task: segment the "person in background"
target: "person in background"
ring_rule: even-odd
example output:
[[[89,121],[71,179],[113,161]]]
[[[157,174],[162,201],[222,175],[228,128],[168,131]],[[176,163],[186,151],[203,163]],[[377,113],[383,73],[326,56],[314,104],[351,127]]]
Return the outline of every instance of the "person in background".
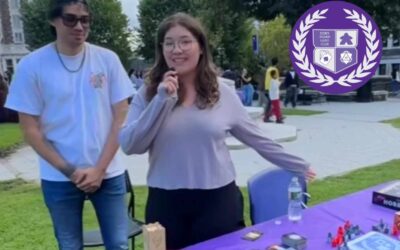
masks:
[[[390,92],[394,95],[398,95],[400,92],[400,75],[399,70],[393,70],[391,76],[392,76],[392,80],[390,86]]]
[[[6,80],[2,74],[0,72],[0,107],[3,107],[5,103],[6,98],[8,93],[8,84]]]
[[[235,71],[231,70],[231,68],[227,68],[222,74],[222,77],[228,79],[232,80],[232,81],[236,82],[238,77]]]
[[[271,83],[270,87],[269,96],[271,101],[271,105],[272,107],[270,112],[265,120],[268,122],[271,122],[271,116],[275,116],[276,120],[276,123],[283,123],[283,118],[280,106],[280,82],[279,82],[277,70],[272,70],[270,71],[271,77]]]
[[[138,89],[137,84],[138,80],[137,75],[136,77],[137,71],[133,68],[129,71],[128,75],[135,89]]]
[[[281,146],[265,136],[262,131],[249,116],[233,89],[220,81],[217,76],[204,30],[198,20],[184,13],[178,13],[164,19],[159,26],[156,35],[156,59],[145,86],[141,88],[133,100],[125,124],[121,130],[119,138],[122,149],[127,155],[149,153],[149,167],[147,182],[149,190],[145,217],[146,223],[160,222],[166,229],[167,249],[178,249],[228,233],[244,228],[243,211],[243,197],[235,182],[235,170],[225,140],[229,133],[257,151],[260,155],[278,166],[304,176],[311,180],[315,175],[309,164],[302,159],[285,152]]]
[[[49,23],[56,37],[55,41],[48,44],[27,55],[19,62],[5,106],[19,112],[20,123],[26,142],[39,154],[41,186],[45,202],[51,217],[59,249],[64,250],[83,249],[82,215],[85,199],[90,200],[96,212],[106,250],[128,250],[128,213],[125,201],[126,188],[124,172],[125,168],[115,155],[119,146],[117,137],[128,108],[127,99],[133,91],[131,83],[117,55],[109,50],[86,42],[89,32],[92,18],[88,3],[84,0],[51,0],[49,11]]]
[[[267,122],[267,119],[271,110],[271,102],[269,93],[270,89],[271,81],[271,76],[270,72],[273,70],[277,71],[278,77],[279,79],[279,71],[277,67],[278,62],[278,58],[275,57],[271,59],[271,66],[268,67],[265,74],[265,78],[264,85],[265,91],[264,93],[266,101],[266,104],[264,112],[264,122]]]
[[[252,77],[248,75],[247,69],[243,69],[241,77],[242,83],[242,89],[244,97],[243,104],[246,106],[252,106],[254,92],[254,88],[251,82],[252,81]]]
[[[2,77],[5,77],[6,82],[8,82],[8,84],[11,84],[14,74],[13,69],[8,69],[10,70],[6,70],[5,75]]]
[[[137,78],[136,86],[138,90],[144,83],[144,80],[143,71],[141,70],[142,71],[138,71]]]
[[[287,107],[288,103],[290,102],[292,106],[292,108],[295,108],[297,104],[297,100],[299,84],[299,78],[295,71],[294,70],[292,66],[289,71],[286,74],[286,76],[284,82],[284,86],[286,90],[286,94],[284,102],[284,106]]]

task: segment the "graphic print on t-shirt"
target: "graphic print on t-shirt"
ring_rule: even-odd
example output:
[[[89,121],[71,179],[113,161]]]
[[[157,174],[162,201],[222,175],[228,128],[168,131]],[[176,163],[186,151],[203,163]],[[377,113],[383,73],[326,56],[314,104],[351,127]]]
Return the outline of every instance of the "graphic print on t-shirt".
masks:
[[[90,82],[94,88],[103,88],[103,87],[106,83],[107,79],[104,73],[100,72],[101,73],[91,73]]]

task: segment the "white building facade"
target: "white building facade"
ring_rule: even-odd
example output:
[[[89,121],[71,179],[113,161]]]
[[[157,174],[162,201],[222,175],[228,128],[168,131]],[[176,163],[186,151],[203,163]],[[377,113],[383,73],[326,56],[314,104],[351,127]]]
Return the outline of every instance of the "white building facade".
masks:
[[[20,0],[0,0],[0,72],[4,73],[5,71],[14,72],[16,66],[20,59],[24,56],[30,52],[26,47],[23,28],[23,22],[21,16],[20,9],[21,5]]]
[[[388,41],[384,41],[383,48],[383,52],[381,60],[380,65],[377,72],[378,75],[391,75],[389,76],[396,78],[399,82],[400,80],[400,34],[398,35],[390,35],[387,40]]]

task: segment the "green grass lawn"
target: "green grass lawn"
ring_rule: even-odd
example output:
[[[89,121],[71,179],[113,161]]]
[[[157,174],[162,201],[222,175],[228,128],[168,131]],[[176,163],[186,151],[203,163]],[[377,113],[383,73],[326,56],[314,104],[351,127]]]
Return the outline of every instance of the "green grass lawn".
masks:
[[[19,129],[19,124],[13,123],[1,123],[0,126],[0,158],[4,157],[12,152],[20,145],[23,143],[23,137],[20,128]]]
[[[28,249],[56,249],[56,242],[54,238],[51,223],[45,206],[43,202],[41,192],[37,183],[29,183],[19,180],[14,181],[0,182],[0,241],[2,250]],[[400,177],[400,160],[395,160],[383,164],[354,171],[342,176],[328,178],[314,182],[309,185],[309,191],[312,197],[309,204],[314,205],[324,201],[328,200],[384,182],[395,179]],[[144,207],[147,194],[147,189],[144,187],[135,187],[136,201],[136,208],[137,218],[143,220],[144,216]],[[96,226],[95,218],[91,206],[87,206],[85,209],[84,221],[87,228],[92,228]],[[245,201],[245,217],[247,225],[250,225],[247,189],[242,187]],[[140,235],[136,241],[137,249],[142,249],[142,239]]]
[[[56,242],[54,238],[50,219],[42,198],[41,192],[38,184],[26,182],[21,180],[13,180],[15,181],[0,182],[0,249],[4,250],[25,249],[56,249]],[[309,185],[309,191],[312,197],[308,205],[315,205],[321,202],[328,200],[384,182],[398,178],[400,175],[400,160],[395,160],[383,164],[354,171],[342,176],[334,177],[329,177],[323,180],[319,180],[314,182]],[[18,124],[0,124],[0,157],[4,157],[21,144],[24,142]],[[143,220],[147,189],[144,187],[135,187],[136,201],[136,208],[137,218]],[[97,227],[96,220],[91,206],[89,202],[85,208],[84,219],[86,229]],[[293,109],[283,109],[285,115],[311,115],[325,113],[320,111],[316,111]],[[245,214],[246,224],[250,226],[248,197],[246,188],[241,188],[245,201]],[[383,122],[391,124],[395,127],[400,128],[400,118],[390,120]],[[142,249],[142,239],[140,235],[136,241],[136,249]]]
[[[295,109],[283,108],[282,111],[283,115],[287,116],[290,115],[306,116],[315,115],[319,114],[326,113],[326,111],[317,111],[309,110]]]
[[[400,128],[400,118],[396,118],[394,119],[382,121],[385,123],[391,124],[392,126],[396,128]]]

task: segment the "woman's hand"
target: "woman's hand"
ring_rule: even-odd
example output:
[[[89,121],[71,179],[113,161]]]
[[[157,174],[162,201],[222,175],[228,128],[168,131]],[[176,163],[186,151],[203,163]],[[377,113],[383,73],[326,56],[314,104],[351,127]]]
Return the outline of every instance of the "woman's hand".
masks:
[[[173,96],[177,94],[177,91],[179,87],[178,80],[177,72],[173,70],[169,70],[164,74],[163,79],[158,88],[158,92],[162,91],[166,91],[166,92],[169,96]]]
[[[306,171],[305,176],[307,182],[311,182],[311,181],[315,180],[316,174],[312,168],[311,167]]]

